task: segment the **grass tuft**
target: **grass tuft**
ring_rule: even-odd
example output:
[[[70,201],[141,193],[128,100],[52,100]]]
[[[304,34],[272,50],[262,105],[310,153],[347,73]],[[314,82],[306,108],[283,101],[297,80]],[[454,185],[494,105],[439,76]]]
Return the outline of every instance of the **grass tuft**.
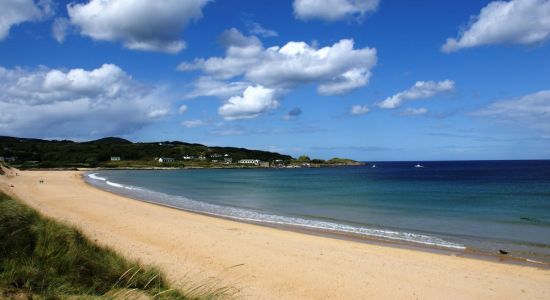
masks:
[[[89,240],[78,230],[43,217],[33,210],[1,193],[0,194],[0,298],[49,299],[81,298],[86,299],[206,299],[234,298],[235,293],[232,288],[219,288],[211,284],[199,285],[186,291],[191,285],[183,286],[178,289],[171,288],[164,277],[158,270],[129,261],[108,248],[99,246]]]

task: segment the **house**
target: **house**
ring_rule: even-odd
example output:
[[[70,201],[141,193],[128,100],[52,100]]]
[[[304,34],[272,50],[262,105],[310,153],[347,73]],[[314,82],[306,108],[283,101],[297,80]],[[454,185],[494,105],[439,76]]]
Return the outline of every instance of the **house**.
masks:
[[[210,158],[220,158],[223,156],[220,154],[212,154],[211,153]]]
[[[198,159],[204,161],[202,160],[206,160],[206,156],[202,155],[198,157]]]
[[[259,164],[260,167],[268,168],[270,167],[270,163],[267,161],[260,161]]]
[[[284,167],[285,165],[283,160],[279,159],[278,159],[273,162],[273,166],[278,167]]]
[[[233,161],[231,157],[224,157],[224,163],[229,164],[231,164]]]
[[[260,161],[261,160],[255,159],[242,159],[237,162],[240,164],[248,164],[259,165]]]
[[[111,156],[111,159],[109,160],[114,161],[119,161],[122,159],[118,156]]]
[[[17,157],[6,157],[0,156],[0,162],[15,162],[17,159]]]
[[[190,155],[183,156],[183,159],[186,160],[190,160],[195,159],[195,157]]]
[[[174,158],[164,157],[160,157],[159,159],[158,157],[158,162],[161,163],[168,163],[175,162],[175,159]]]

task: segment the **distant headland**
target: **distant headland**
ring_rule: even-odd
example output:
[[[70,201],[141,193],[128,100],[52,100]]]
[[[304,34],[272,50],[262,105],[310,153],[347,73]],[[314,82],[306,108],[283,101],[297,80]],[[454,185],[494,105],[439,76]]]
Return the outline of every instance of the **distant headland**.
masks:
[[[22,169],[45,169],[60,168],[64,169],[87,168],[157,169],[188,168],[291,168],[314,167],[347,166],[363,165],[364,163],[344,158],[333,158],[329,160],[317,159],[312,159],[305,155],[295,158],[289,155],[266,151],[234,147],[213,147],[200,144],[177,141],[145,142],[133,142],[119,137],[108,137],[86,142],[77,142],[69,140],[47,140],[41,139],[0,136],[0,162],[6,163]]]

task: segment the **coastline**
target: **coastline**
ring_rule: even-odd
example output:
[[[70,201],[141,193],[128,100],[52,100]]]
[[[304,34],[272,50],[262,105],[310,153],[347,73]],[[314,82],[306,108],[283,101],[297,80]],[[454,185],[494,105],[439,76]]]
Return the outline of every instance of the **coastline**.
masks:
[[[80,178],[83,172],[71,171],[28,171],[14,177],[0,176],[0,186],[12,195],[46,215],[76,225],[87,235],[101,244],[107,245],[125,255],[159,267],[165,271],[170,279],[177,282],[189,276],[215,279],[239,287],[243,297],[270,299],[275,298],[421,298],[436,299],[444,295],[448,298],[472,299],[476,298],[511,299],[517,298],[538,299],[550,295],[550,270],[519,265],[455,256],[435,251],[420,251],[406,247],[395,247],[379,243],[361,243],[344,239],[338,239],[263,226],[174,209],[128,198],[104,191],[87,184]],[[42,185],[38,184],[39,177],[47,182]],[[10,181],[15,188],[9,188]]]
[[[143,198],[133,195],[127,195],[115,192],[92,184],[88,178],[89,171],[100,171],[96,169],[84,171],[80,176],[87,185],[105,192],[135,200],[172,209],[184,211],[190,213],[202,215],[209,217],[218,218],[230,221],[267,227],[279,230],[284,230],[327,238],[331,238],[361,243],[371,244],[380,246],[393,247],[417,251],[477,259],[494,262],[512,264],[550,269],[550,262],[534,260],[530,258],[520,257],[509,255],[504,255],[467,247],[462,248],[446,247],[433,244],[426,244],[404,240],[394,239],[341,231],[325,229],[317,227],[313,227],[301,226],[296,224],[278,223],[240,218],[203,211],[189,209]]]

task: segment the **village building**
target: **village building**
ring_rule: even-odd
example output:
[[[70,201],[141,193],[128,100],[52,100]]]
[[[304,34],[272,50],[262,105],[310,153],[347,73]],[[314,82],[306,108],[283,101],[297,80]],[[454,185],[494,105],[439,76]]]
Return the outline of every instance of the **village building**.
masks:
[[[230,157],[224,157],[224,162],[227,164],[231,164],[233,161],[234,160]]]
[[[259,164],[260,167],[268,168],[270,167],[270,163],[267,161],[260,161]]]
[[[242,159],[237,162],[240,164],[248,164],[259,165],[260,161],[261,160],[255,159]]]
[[[117,156],[111,156],[110,160],[113,161],[121,161],[121,157]]]
[[[175,159],[174,158],[164,157],[160,157],[159,159],[158,157],[158,162],[161,163],[168,163],[175,162]]]

